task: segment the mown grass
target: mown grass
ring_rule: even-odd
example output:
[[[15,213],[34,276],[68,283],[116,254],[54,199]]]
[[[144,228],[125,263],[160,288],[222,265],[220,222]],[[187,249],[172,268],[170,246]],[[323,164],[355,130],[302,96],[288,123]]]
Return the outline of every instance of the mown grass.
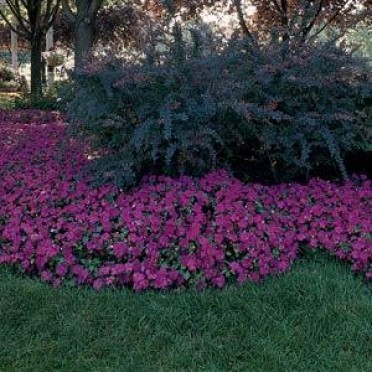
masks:
[[[270,278],[262,285],[231,286],[222,291],[210,290],[200,293],[189,291],[178,293],[150,293],[136,294],[127,290],[95,292],[89,289],[67,288],[54,289],[33,279],[16,275],[9,268],[0,267],[0,371],[237,371],[372,371],[372,290],[361,278],[352,276],[349,266],[336,262],[324,254],[318,254],[305,260],[300,260],[289,273],[280,277]]]

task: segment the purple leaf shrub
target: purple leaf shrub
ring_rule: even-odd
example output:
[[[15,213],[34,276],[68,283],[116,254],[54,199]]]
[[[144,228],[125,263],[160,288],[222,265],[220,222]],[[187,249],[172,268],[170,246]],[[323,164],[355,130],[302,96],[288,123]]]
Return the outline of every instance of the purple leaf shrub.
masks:
[[[287,271],[304,247],[324,249],[341,260],[349,261],[354,272],[361,272],[368,280],[372,279],[371,203],[372,195],[371,180],[361,177],[340,185],[314,178],[307,185],[283,184],[269,187],[256,184],[246,185],[222,171],[210,173],[202,178],[183,177],[176,179],[165,177],[149,177],[137,188],[126,194],[111,184],[92,189],[87,179],[76,177],[87,162],[87,148],[67,137],[65,124],[52,115],[46,120],[24,120],[22,112],[0,114],[0,264],[16,264],[28,273],[36,275],[55,286],[67,282],[78,285],[88,285],[98,290],[103,288],[130,287],[137,291],[149,289],[167,289],[193,286],[200,289],[208,285],[220,288],[231,282],[261,281],[269,275],[278,274]]]

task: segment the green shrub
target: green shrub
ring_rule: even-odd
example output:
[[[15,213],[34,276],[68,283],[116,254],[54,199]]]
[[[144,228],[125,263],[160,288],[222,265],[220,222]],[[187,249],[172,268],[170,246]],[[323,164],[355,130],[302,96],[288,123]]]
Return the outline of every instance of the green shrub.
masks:
[[[7,67],[4,65],[0,64],[0,82],[9,82],[13,80],[15,80],[15,75],[12,70]]]
[[[1,89],[5,88],[7,91],[12,90],[10,91],[15,91],[19,89],[20,85],[19,86],[19,81],[17,81],[16,76],[12,70],[4,63],[0,60],[0,87]]]
[[[173,36],[174,41],[169,51],[165,52],[161,63],[155,64],[147,59],[137,63],[111,58],[96,59],[75,74],[68,107],[68,114],[73,132],[91,138],[96,159],[90,164],[98,182],[113,181],[124,187],[132,187],[146,173],[162,173],[170,175],[188,174],[199,175],[214,168],[229,167],[233,170],[240,159],[253,158],[268,166],[278,181],[307,176],[316,168],[337,169],[343,177],[347,177],[344,161],[345,152],[365,146],[366,126],[370,117],[366,110],[366,102],[371,89],[370,75],[362,69],[363,63],[339,47],[328,44],[303,46],[295,51],[278,42],[263,46],[254,46],[244,41],[233,41],[220,53],[209,57],[196,53],[187,55],[180,30],[176,25]]]
[[[12,109],[14,106],[14,97],[4,93],[0,93],[0,110],[5,110]]]
[[[52,84],[44,89],[42,97],[36,102],[32,102],[30,97],[28,94],[22,97],[16,98],[14,104],[15,108],[22,109],[27,109],[29,108],[45,110],[52,110],[65,111],[68,100],[69,95],[71,91],[70,83],[67,79],[62,81],[57,81]]]

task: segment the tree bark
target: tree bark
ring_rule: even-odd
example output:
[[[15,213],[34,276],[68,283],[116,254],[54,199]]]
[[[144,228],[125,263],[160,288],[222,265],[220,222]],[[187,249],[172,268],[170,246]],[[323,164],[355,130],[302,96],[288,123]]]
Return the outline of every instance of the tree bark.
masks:
[[[7,5],[12,15],[16,20],[17,27],[14,26],[8,16],[0,9],[0,16],[10,27],[14,32],[28,40],[31,45],[31,98],[32,102],[36,102],[42,95],[42,44],[45,39],[45,34],[52,25],[55,20],[61,0],[46,0],[46,2],[42,0],[3,0],[4,5]]]
[[[33,103],[40,99],[42,94],[42,40],[43,40],[42,36],[35,35],[31,43],[31,100]]]
[[[75,66],[78,67],[83,63],[84,58],[89,51],[93,44],[93,26],[92,22],[88,19],[82,19],[76,20],[75,31],[75,37],[76,37],[74,50],[75,54]]]
[[[81,66],[86,55],[92,47],[94,42],[94,22],[97,14],[102,5],[103,0],[76,0],[76,12],[71,8],[68,0],[62,0],[64,13],[70,21],[74,23],[74,41],[75,67]]]

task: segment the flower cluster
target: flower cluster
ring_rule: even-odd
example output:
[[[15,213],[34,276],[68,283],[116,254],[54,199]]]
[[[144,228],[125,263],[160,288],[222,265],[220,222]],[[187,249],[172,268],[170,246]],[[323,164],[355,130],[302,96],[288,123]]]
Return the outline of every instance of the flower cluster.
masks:
[[[213,172],[201,178],[182,177],[178,179],[163,177],[149,177],[136,189],[126,194],[112,184],[93,189],[80,171],[89,160],[81,144],[68,138],[65,125],[52,115],[46,120],[22,120],[22,113],[16,112],[11,115],[0,112],[0,145],[2,149],[0,157],[0,264],[16,264],[25,271],[57,286],[63,283],[91,285],[94,289],[127,286],[137,291],[148,289],[167,289],[193,286],[200,288],[210,285],[220,288],[228,282],[260,281],[269,275],[285,272],[304,249],[325,249],[340,259],[350,262],[354,271],[363,273],[367,279],[372,279],[371,205],[372,189],[371,180],[360,178],[341,184],[314,179],[306,185],[284,184],[269,187],[256,184],[245,185],[224,171]]]

